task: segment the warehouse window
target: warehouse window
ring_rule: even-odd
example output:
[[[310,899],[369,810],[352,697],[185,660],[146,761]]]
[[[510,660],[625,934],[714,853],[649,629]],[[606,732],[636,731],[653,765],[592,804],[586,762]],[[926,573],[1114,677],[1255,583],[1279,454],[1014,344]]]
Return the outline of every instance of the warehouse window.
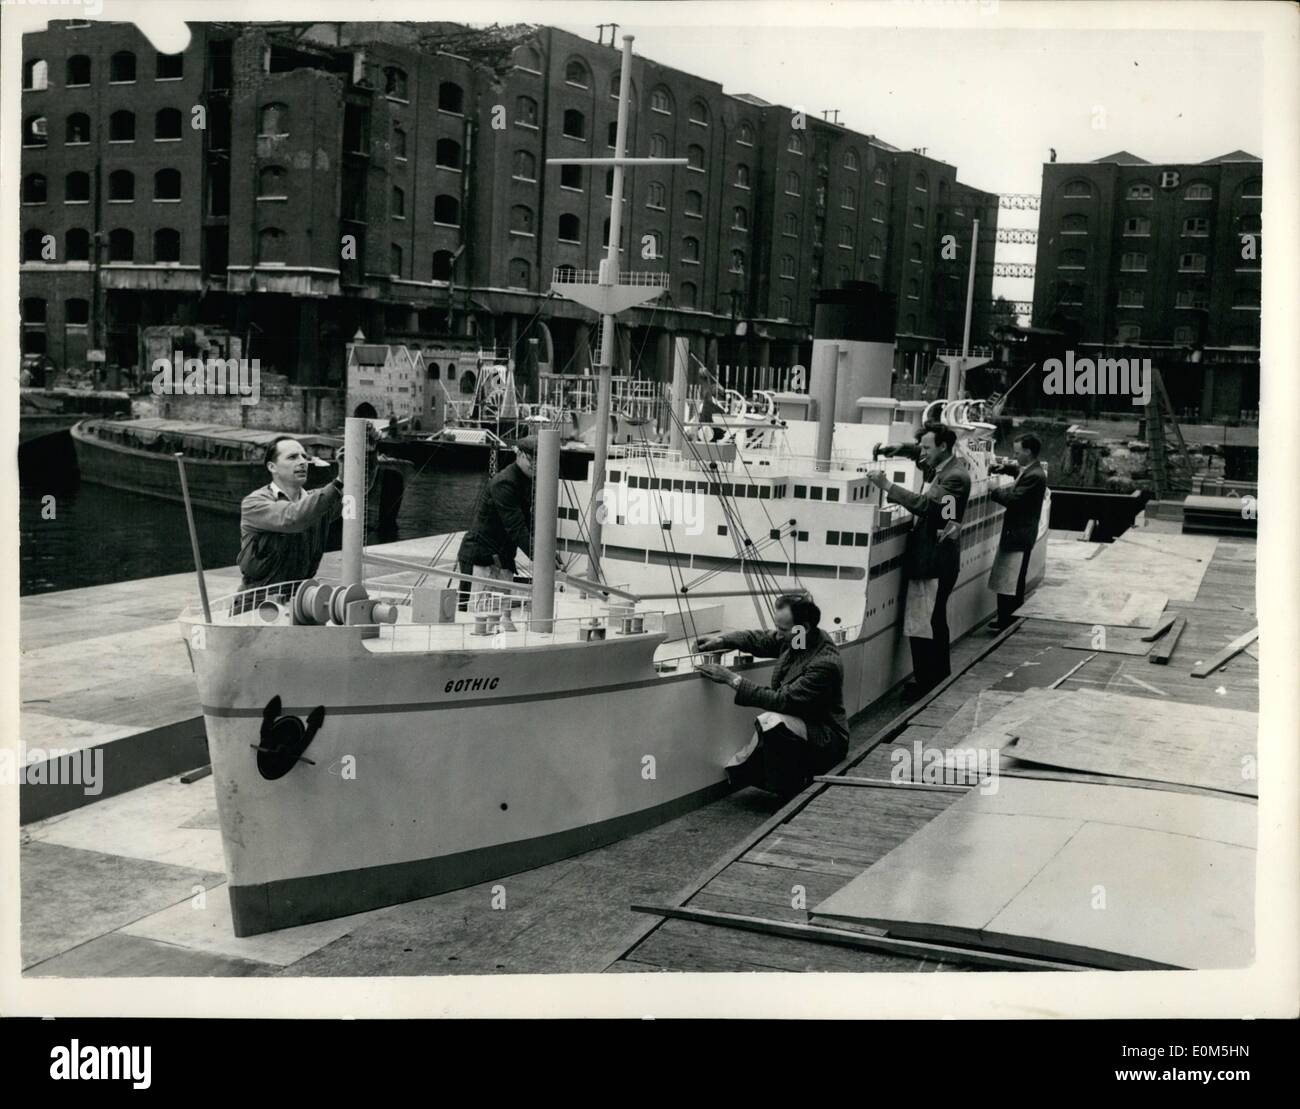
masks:
[[[1147,183],[1133,183],[1128,187],[1127,194],[1127,199],[1132,200],[1149,200],[1153,199],[1153,186]]]
[[[47,199],[47,181],[45,176],[41,174],[29,174],[23,178],[22,187],[22,203],[39,204],[45,203]]]
[[[183,77],[184,69],[184,53],[166,54],[158,52],[155,58],[155,80],[175,80]]]
[[[261,229],[258,234],[258,246],[257,261],[259,265],[283,265],[286,260],[287,238],[283,230],[274,227]]]
[[[564,213],[559,216],[558,227],[558,238],[562,241],[576,243],[580,241],[580,221],[577,215],[570,213]]]
[[[741,145],[752,146],[754,141],[754,134],[752,126],[747,122],[743,122],[740,126],[737,141]]]
[[[65,203],[87,203],[90,199],[91,182],[89,173],[81,171],[74,171],[65,176]]]
[[[586,122],[584,113],[576,109],[568,109],[564,111],[562,128],[564,136],[586,140]]]
[[[738,164],[736,168],[736,177],[735,184],[737,188],[750,189],[750,170],[748,166],[744,164]]]
[[[395,99],[408,100],[408,91],[407,74],[399,67],[390,66],[384,68],[385,95]]]
[[[513,161],[512,175],[515,179],[533,182],[536,178],[536,160],[533,154],[525,150],[515,150]]]
[[[259,172],[258,200],[276,200],[287,199],[287,179],[284,167],[271,165],[262,168]]]
[[[288,134],[288,109],[286,105],[281,103],[273,103],[263,106],[260,111],[259,124],[259,136],[263,137],[284,136]],[[359,150],[361,146],[353,145],[348,148]]]
[[[155,173],[154,188],[154,201],[177,201],[181,199],[181,174],[177,170],[170,168],[160,169]]]
[[[519,288],[529,288],[531,284],[531,266],[527,260],[519,258],[512,258],[509,264],[508,286]]]
[[[64,301],[64,315],[66,324],[71,327],[83,327],[88,325],[89,319],[89,301],[82,298],[71,298]]]
[[[683,282],[681,286],[680,307],[691,309],[697,308],[698,294],[697,286],[691,282]]]
[[[48,63],[42,59],[32,59],[23,64],[23,91],[41,91],[48,88]]]
[[[65,70],[65,87],[81,87],[88,86],[91,81],[91,59],[85,55],[74,55],[67,59]]]
[[[1187,187],[1184,196],[1184,200],[1212,200],[1213,194],[1210,185],[1203,183],[1196,183]]]
[[[435,281],[449,281],[451,278],[454,259],[452,253],[446,250],[441,250],[433,252],[431,278]]]
[[[155,141],[178,140],[182,138],[182,119],[181,112],[174,108],[162,108],[155,114]]]
[[[436,146],[435,161],[436,166],[460,170],[463,166],[461,145],[455,140],[448,138],[438,139]]]
[[[515,122],[519,125],[535,129],[538,125],[538,105],[536,100],[527,96],[519,96],[516,101]]]
[[[23,233],[22,262],[40,262],[48,260],[43,257],[45,233],[42,229],[32,228]]]
[[[135,118],[134,113],[124,110],[119,110],[111,114],[109,136],[110,142],[130,142],[135,140]]]
[[[68,116],[65,125],[65,143],[69,145],[78,145],[88,143],[90,134],[90,121],[88,115],[81,113],[75,113]]]
[[[464,92],[461,86],[454,82],[446,81],[439,84],[438,103],[439,110],[459,115],[464,113]],[[535,123],[536,104],[534,100],[533,105]],[[529,99],[522,96],[520,100]]]
[[[162,228],[155,231],[153,237],[154,263],[180,263],[180,233],[176,229]]]
[[[88,230],[81,228],[73,228],[66,231],[65,242],[64,260],[69,262],[76,261],[89,261],[90,237]]]
[[[127,83],[134,82],[136,78],[136,58],[134,54],[128,51],[120,51],[113,54],[110,60],[110,83]]]
[[[109,263],[129,263],[134,261],[134,235],[130,230],[119,228],[109,232]]]
[[[109,178],[109,193],[108,200],[113,201],[123,202],[134,201],[134,174],[127,170],[117,170],[110,173]]]
[[[582,191],[583,185],[583,167],[578,165],[561,165],[560,170],[560,187],[577,191]]]
[[[460,214],[459,201],[455,196],[448,194],[441,194],[435,197],[434,206],[434,223],[455,226],[460,226]]]
[[[391,194],[391,206],[390,208],[391,216],[396,219],[405,219],[405,194],[403,189],[397,186],[393,186]]]
[[[571,60],[566,64],[565,77],[566,83],[582,88],[588,88],[590,81],[589,70],[582,60],[576,58]]]

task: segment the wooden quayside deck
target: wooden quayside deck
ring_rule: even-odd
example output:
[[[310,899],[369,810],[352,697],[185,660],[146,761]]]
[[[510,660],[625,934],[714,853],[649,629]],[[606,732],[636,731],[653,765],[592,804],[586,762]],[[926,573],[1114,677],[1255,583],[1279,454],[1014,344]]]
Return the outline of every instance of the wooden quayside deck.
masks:
[[[1166,612],[1184,617],[1187,622],[1166,664],[1153,666],[1146,656],[1068,648],[1062,645],[1091,629],[1079,624],[1026,617],[996,638],[978,630],[954,648],[954,675],[926,701],[905,710],[895,694],[856,720],[848,760],[788,804],[666,902],[636,906],[645,916],[644,933],[607,970],[628,973],[667,971],[927,971],[1053,969],[1059,965],[1047,960],[895,938],[878,929],[809,921],[809,912],[953,805],[970,787],[892,783],[893,752],[944,743],[957,747],[974,722],[981,692],[1048,688],[1103,691],[1162,702],[1175,729],[1182,706],[1210,706],[1256,712],[1260,671],[1253,646],[1204,679],[1191,677],[1191,670],[1256,625],[1254,540],[1218,541],[1193,600],[1170,600]],[[1070,581],[1076,561],[1052,556],[1073,554],[1063,540],[1053,541],[1046,587]],[[1044,769],[1033,776],[1133,785],[1136,781]],[[1061,729],[1080,736],[1099,726],[1091,720],[1067,720]],[[1158,523],[1132,534],[1135,544],[1175,529]],[[1152,571],[1148,556],[1138,554],[1136,574]],[[1167,565],[1188,555],[1162,554]]]

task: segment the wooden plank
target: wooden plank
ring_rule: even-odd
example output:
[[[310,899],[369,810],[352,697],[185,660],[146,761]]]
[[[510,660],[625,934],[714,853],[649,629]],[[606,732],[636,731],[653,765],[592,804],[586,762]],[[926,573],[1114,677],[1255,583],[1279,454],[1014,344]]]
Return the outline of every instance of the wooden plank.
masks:
[[[1255,805],[1239,800],[1117,786],[1038,781],[1014,777],[1003,779],[995,795],[971,791],[863,874],[813,909],[813,915],[887,928],[893,935],[936,942],[973,944],[1061,959],[1078,959],[1103,968],[1240,966],[1250,962],[1253,934]]]
[[[1154,627],[1140,638],[1148,642],[1155,641],[1165,634],[1173,624],[1178,617],[1175,613],[1170,612]]]
[[[1257,778],[1243,776],[1254,764],[1258,719],[1256,714],[1206,706],[1194,708],[1136,698],[1081,692],[1068,695],[1058,713],[1039,713],[1020,723],[1017,739],[1006,748],[1006,753],[1024,762],[1118,777],[1175,782],[1250,796],[1258,795]],[[1084,719],[1076,719],[1075,712],[1089,713]]]
[[[771,935],[793,938],[811,942],[927,958],[949,959],[1002,970],[1084,970],[1081,966],[957,948],[884,936],[870,936],[848,930],[807,924],[796,924],[738,915],[666,906],[634,905],[632,911]]]
[[[1068,650],[1086,651],[1137,656],[1146,656],[1151,649],[1151,641],[1144,635],[1139,635],[1140,629],[1133,628],[1103,627],[1100,633],[1091,631],[1079,632],[1063,640],[1060,645]]]
[[[1195,678],[1204,678],[1218,669],[1258,638],[1259,630],[1257,625],[1255,628],[1234,640],[1226,647],[1211,658],[1203,662],[1198,661],[1190,672],[1191,676]]]
[[[896,781],[884,779],[842,776],[815,776],[814,781],[832,785],[840,785],[881,788],[928,790],[943,792],[964,793],[968,787],[944,785],[910,781]]]
[[[1169,631],[1154,647],[1148,657],[1150,663],[1162,665],[1166,664],[1173,653],[1181,636],[1187,625],[1186,617],[1180,615],[1175,620]]]
[[[1025,603],[1017,614],[1023,617],[1036,617],[1075,623],[1149,627],[1159,619],[1168,602],[1167,594],[1143,590],[1104,586],[1081,588],[1072,582],[1068,585],[1040,587]]]

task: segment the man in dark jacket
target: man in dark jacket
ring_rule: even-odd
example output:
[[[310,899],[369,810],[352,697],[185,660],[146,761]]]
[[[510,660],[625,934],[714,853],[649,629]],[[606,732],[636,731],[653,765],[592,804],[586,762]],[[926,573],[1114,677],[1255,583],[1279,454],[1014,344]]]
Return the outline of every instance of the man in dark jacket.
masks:
[[[532,548],[533,476],[537,441],[529,436],[515,444],[516,457],[514,462],[500,470],[480,496],[472,523],[464,537],[458,553],[458,567],[461,573],[510,581],[516,570],[516,553],[520,550],[531,559]],[[490,588],[484,583],[462,579],[459,603],[462,610],[467,608],[471,593]]]
[[[1039,460],[1041,441],[1033,434],[1025,434],[1016,441],[1017,453],[1015,462],[1001,462],[997,468],[999,472],[1016,474],[1016,481],[1010,488],[990,489],[990,498],[1006,508],[998,551],[988,581],[989,588],[997,593],[998,616],[989,626],[1000,631],[1009,626],[1014,613],[1024,601],[1026,577],[1032,551],[1037,538],[1042,506],[1048,489],[1045,471]]]
[[[904,554],[904,574],[908,587],[904,621],[913,659],[913,681],[903,688],[904,701],[915,701],[950,675],[950,637],[946,605],[960,573],[960,533],[971,486],[970,475],[954,454],[956,436],[950,428],[936,424],[922,434],[919,464],[929,482],[919,494],[890,483],[879,470],[868,475],[869,482],[886,491],[888,500],[905,506],[915,517]]]
[[[241,544],[238,561],[242,574],[241,591],[283,582],[292,582],[313,577],[324,554],[330,522],[342,513],[342,451],[338,452],[339,474],[330,484],[309,492],[304,490],[311,460],[300,442],[288,435],[276,437],[267,447],[264,461],[272,481],[246,496],[241,503]]]
[[[717,664],[702,664],[698,669],[703,676],[736,689],[735,704],[765,710],[758,715],[752,740],[726,767],[729,779],[737,786],[755,785],[788,799],[810,784],[813,775],[830,770],[846,756],[849,734],[843,700],[843,668],[838,649],[819,627],[820,610],[808,595],[792,594],[777,598],[774,614],[775,631],[736,632],[700,638],[696,646],[703,651],[735,649],[778,660],[767,689]]]

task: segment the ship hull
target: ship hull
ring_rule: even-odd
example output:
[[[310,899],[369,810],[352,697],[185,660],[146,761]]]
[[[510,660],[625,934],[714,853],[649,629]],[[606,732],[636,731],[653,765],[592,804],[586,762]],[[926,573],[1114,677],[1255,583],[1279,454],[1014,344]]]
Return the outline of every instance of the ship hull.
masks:
[[[385,651],[358,628],[204,626],[199,647],[191,650],[203,706],[225,853],[235,934],[242,936],[345,915],[501,878],[601,846],[668,820],[730,792],[722,767],[750,737],[756,710],[738,707],[730,690],[694,675],[685,662],[678,673],[657,673],[653,661],[662,635],[614,636],[605,641],[536,648],[418,653]],[[841,645],[846,710],[852,716],[871,704],[910,673],[910,654],[898,618]],[[256,767],[264,709],[279,696],[282,714],[305,719],[317,707],[325,719],[300,763],[281,779],[265,780]],[[970,564],[961,577],[948,607],[954,638],[991,614],[994,596],[986,589],[987,566]],[[754,660],[745,675],[763,685],[770,681],[772,661]],[[1043,575],[1042,543],[1030,571],[1031,586]],[[877,597],[902,588],[898,580],[879,580]],[[189,642],[195,625],[181,620]]]

